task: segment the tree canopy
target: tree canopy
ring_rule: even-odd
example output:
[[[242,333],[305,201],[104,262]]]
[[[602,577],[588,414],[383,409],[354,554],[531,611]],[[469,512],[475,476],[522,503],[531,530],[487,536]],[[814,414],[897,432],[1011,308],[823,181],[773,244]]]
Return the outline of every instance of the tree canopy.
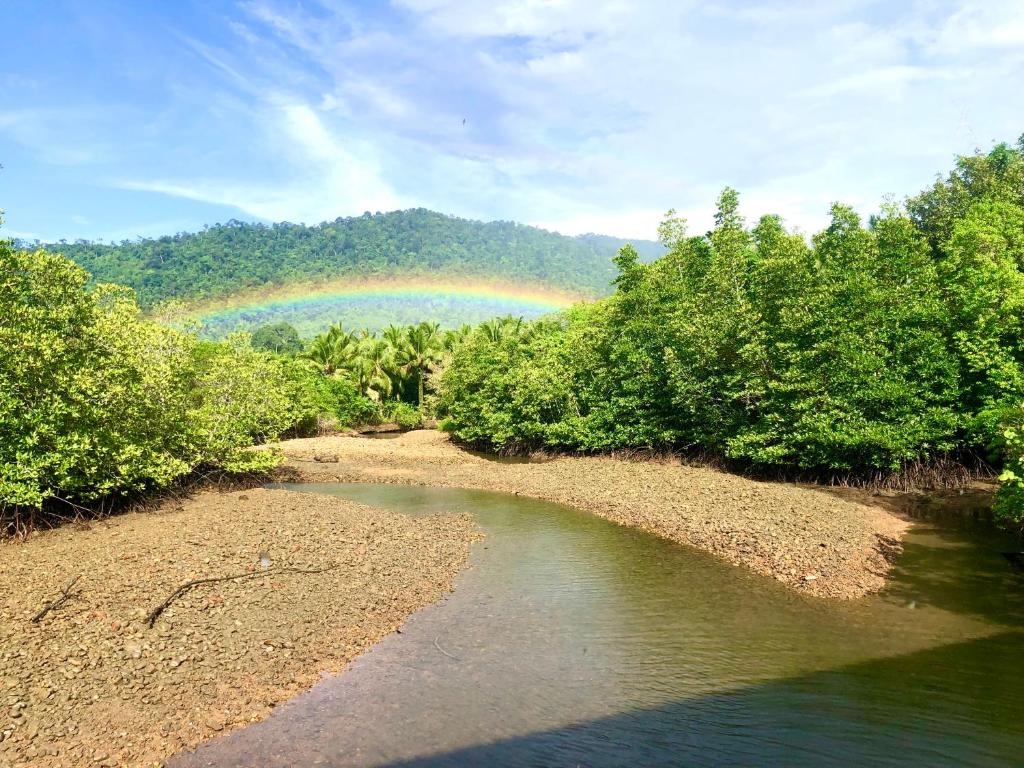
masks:
[[[750,228],[739,214],[737,192],[727,188],[719,199],[714,229],[703,235],[687,236],[683,221],[671,215],[660,230],[668,253],[648,265],[627,245],[616,259],[615,295],[497,336],[481,325],[456,351],[441,377],[439,403],[447,428],[463,439],[501,448],[546,446],[594,451],[626,447],[668,447],[708,451],[754,466],[795,468],[827,473],[886,473],[955,454],[979,454],[1005,466],[999,508],[1004,518],[1024,524],[1022,445],[1024,401],[1024,143],[961,158],[953,172],[901,207],[890,205],[866,224],[850,207],[834,205],[829,226],[807,241],[767,215]]]
[[[45,247],[60,252],[89,271],[98,282],[110,282],[134,288],[144,308],[169,298],[210,299],[251,288],[347,276],[446,275],[538,283],[598,295],[606,293],[614,272],[611,259],[624,240],[596,235],[569,237],[513,222],[479,222],[447,216],[423,208],[342,218],[314,226],[288,223],[265,224],[234,221],[205,228],[200,232],[108,244],[86,241],[51,243]],[[664,251],[658,243],[638,240],[635,244],[650,261]]]

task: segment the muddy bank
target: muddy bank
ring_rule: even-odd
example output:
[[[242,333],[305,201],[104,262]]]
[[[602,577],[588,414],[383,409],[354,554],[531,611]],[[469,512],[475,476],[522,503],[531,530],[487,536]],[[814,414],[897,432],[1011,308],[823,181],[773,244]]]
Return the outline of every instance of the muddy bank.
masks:
[[[853,598],[881,589],[900,539],[909,524],[904,517],[874,501],[868,493],[842,495],[831,490],[784,483],[759,482],[714,470],[667,463],[626,461],[597,457],[563,457],[537,463],[496,460],[462,450],[440,432],[414,431],[384,442],[346,435],[295,440],[281,443],[290,467],[309,480],[407,483],[485,489],[520,494],[574,506],[682,543],[693,545],[775,578],[799,590],[820,596]]]
[[[315,683],[321,672],[341,670],[350,659],[398,627],[410,613],[447,593],[475,534],[467,517],[413,519],[330,497],[258,489],[232,493],[206,493],[145,513],[130,514],[94,523],[87,530],[71,526],[35,535],[26,542],[0,544],[0,766],[153,765],[166,756],[225,731],[265,717],[274,705]],[[260,576],[197,586],[174,601],[149,629],[146,615],[185,582],[206,577],[260,572]],[[30,619],[77,576],[70,599],[34,624]],[[270,556],[265,572],[259,562],[261,551]]]

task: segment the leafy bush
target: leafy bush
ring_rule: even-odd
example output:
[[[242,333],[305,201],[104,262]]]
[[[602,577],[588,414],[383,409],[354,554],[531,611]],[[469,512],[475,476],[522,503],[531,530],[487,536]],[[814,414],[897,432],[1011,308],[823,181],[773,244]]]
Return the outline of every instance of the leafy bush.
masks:
[[[252,349],[246,334],[218,344],[143,318],[130,290],[111,286],[88,287],[88,273],[65,258],[44,252],[17,251],[0,241],[0,368],[0,509],[3,526],[16,523],[22,509],[39,508],[49,498],[84,501],[161,487],[203,465],[235,472],[266,469],[279,461],[271,451],[248,451],[249,446],[277,438],[284,431],[311,421],[324,409],[347,418],[367,406],[349,383],[324,381],[303,363]]]
[[[421,411],[416,407],[408,403],[394,401],[386,405],[382,412],[382,419],[387,422],[391,422],[397,424],[401,429],[406,430],[417,429],[423,426],[423,417]]]
[[[1004,470],[1000,478],[1002,485],[996,499],[995,510],[998,519],[1007,525],[1018,529],[1024,532],[1024,406],[1016,411],[1011,421],[1005,427],[1002,438],[1006,459]]]

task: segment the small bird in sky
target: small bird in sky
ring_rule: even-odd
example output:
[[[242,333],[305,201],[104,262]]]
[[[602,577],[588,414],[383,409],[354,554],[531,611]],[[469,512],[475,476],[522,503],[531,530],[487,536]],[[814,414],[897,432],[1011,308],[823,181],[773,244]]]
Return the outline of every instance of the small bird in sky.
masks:
[[[466,125],[466,118],[463,118],[462,121],[462,125]]]

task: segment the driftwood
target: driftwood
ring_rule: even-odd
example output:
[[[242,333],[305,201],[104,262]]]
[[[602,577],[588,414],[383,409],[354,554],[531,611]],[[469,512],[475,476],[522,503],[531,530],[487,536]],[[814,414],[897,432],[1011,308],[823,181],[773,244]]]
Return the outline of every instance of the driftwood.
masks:
[[[43,608],[35,615],[31,619],[31,623],[37,623],[43,619],[49,612],[61,606],[75,594],[70,591],[80,578],[80,575],[74,577],[66,586],[62,588],[60,596],[54,600],[44,604]]]
[[[146,620],[147,626],[152,628],[157,618],[179,597],[194,587],[205,584],[258,577],[282,573],[316,574],[335,569],[337,565],[332,565],[327,567],[318,569],[274,568],[226,576],[202,578],[187,582],[178,587],[171,595],[149,613]]]

